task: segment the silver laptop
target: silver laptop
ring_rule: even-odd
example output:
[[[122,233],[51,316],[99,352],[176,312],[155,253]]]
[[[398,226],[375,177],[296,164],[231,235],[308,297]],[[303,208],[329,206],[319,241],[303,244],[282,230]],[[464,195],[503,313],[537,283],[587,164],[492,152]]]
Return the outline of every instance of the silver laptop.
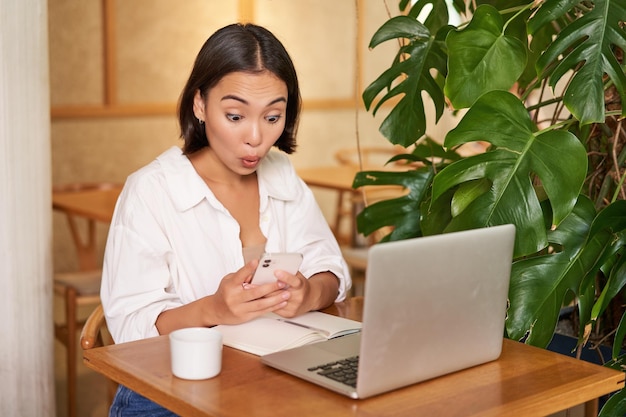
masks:
[[[365,283],[362,332],[267,355],[260,357],[263,363],[353,398],[365,398],[497,359],[501,354],[515,232],[513,224],[378,244],[369,249]],[[342,374],[334,369],[344,365],[350,367],[358,364],[358,373],[352,378],[349,370]]]

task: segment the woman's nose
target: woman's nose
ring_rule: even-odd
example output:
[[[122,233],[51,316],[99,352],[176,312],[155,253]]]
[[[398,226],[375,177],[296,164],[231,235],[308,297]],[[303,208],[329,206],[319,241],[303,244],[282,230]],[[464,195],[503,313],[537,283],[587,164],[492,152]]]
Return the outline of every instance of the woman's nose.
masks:
[[[248,132],[247,133],[246,143],[250,145],[251,146],[258,146],[262,141],[262,133],[260,127],[258,123],[252,123]]]

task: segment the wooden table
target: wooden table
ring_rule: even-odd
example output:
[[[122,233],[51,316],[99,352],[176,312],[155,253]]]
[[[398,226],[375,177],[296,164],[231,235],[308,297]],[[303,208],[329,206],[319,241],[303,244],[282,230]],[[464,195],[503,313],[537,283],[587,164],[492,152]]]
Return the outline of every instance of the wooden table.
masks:
[[[624,373],[509,340],[505,340],[501,358],[495,361],[364,400],[350,399],[261,364],[257,356],[224,347],[222,373],[213,379],[201,381],[188,381],[176,378],[171,373],[169,343],[167,335],[139,341],[103,347],[84,351],[84,361],[87,366],[147,397],[183,416],[296,416],[300,417],[317,416],[407,417],[422,416],[543,416],[563,410],[617,390],[624,386]],[[360,296],[338,304],[324,311],[357,320],[361,320],[362,300]]]
[[[323,166],[297,169],[297,173],[308,186],[325,188],[342,192],[355,192],[352,186],[355,176],[359,171],[358,167],[350,165],[335,165],[331,166]]]
[[[121,192],[123,186],[116,184],[108,184],[102,187],[88,187],[78,191],[57,189],[52,192],[52,201],[53,209],[102,222],[110,222],[112,218],[116,202]]]
[[[96,222],[110,223],[118,197],[122,189],[122,185],[105,183],[107,184],[80,184],[54,188],[52,194],[52,209],[65,213],[77,253],[80,270],[93,270],[97,268],[96,237]],[[88,228],[86,240],[82,238],[76,223],[76,216],[87,220]]]

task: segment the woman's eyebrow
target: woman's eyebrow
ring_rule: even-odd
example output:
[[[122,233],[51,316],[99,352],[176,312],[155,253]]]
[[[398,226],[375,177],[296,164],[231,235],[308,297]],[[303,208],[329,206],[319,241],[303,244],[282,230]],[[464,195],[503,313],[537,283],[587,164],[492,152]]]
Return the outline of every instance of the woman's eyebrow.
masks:
[[[221,101],[229,100],[230,99],[238,101],[246,105],[250,104],[249,103],[248,101],[238,96],[234,95],[224,95],[226,96],[222,97]],[[279,102],[287,102],[286,98],[281,96],[273,100],[266,105],[270,106]]]

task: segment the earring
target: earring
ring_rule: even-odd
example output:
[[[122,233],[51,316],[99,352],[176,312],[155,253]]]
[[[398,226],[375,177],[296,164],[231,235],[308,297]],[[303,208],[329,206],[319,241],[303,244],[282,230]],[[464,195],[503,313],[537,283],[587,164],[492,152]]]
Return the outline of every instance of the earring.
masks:
[[[198,121],[200,125],[204,124],[204,120],[203,120],[199,118],[198,117]]]

